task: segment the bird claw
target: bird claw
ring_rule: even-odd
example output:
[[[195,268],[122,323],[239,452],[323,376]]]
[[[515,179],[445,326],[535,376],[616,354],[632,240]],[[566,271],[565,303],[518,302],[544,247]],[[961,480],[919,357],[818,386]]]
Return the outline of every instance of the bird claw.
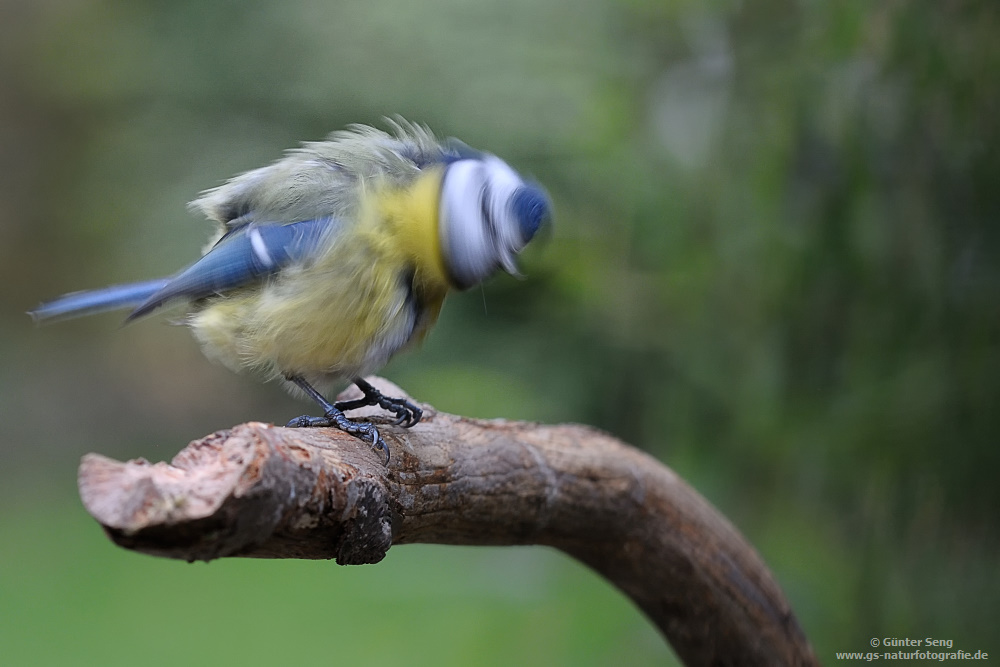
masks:
[[[335,404],[336,408],[342,411],[351,410],[368,406],[378,406],[394,414],[397,419],[392,424],[410,428],[414,426],[421,420],[424,411],[412,402],[404,398],[395,398],[386,396],[368,382],[360,378],[353,381],[364,394],[362,398],[339,402]]]
[[[381,450],[385,456],[384,465],[388,465],[390,458],[390,451],[387,445],[381,437],[379,437],[376,443],[372,445],[372,450]]]
[[[289,428],[333,427],[360,439],[371,443],[372,449],[382,451],[385,456],[384,464],[388,464],[390,456],[390,451],[387,445],[380,435],[376,426],[370,422],[357,422],[347,419],[340,410],[321,417],[316,417],[305,415],[293,419],[285,425]]]
[[[406,428],[410,428],[417,424],[422,417],[422,411],[419,407],[404,399],[397,399],[385,398],[386,405],[380,404],[380,406],[393,412],[397,418],[392,424]]]
[[[370,422],[356,422],[349,420],[345,417],[343,421],[348,425],[346,427],[339,423],[335,425],[342,430],[363,440],[371,440],[371,449],[382,451],[385,455],[384,465],[387,465],[390,458],[390,451],[387,445],[380,435],[376,426]]]
[[[410,428],[416,425],[421,419],[423,415],[423,410],[407,399],[382,397],[385,400],[379,403],[382,407],[395,413],[397,417],[396,424],[401,425],[406,428]]]

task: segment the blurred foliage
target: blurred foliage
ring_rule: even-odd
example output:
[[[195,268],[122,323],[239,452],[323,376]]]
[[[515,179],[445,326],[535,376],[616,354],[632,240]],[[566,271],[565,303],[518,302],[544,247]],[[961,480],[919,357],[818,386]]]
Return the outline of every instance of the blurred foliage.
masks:
[[[939,636],[969,650],[990,650],[1000,618],[1000,581],[996,569],[1000,407],[1000,192],[994,184],[1000,171],[1000,6],[990,2],[709,2],[650,0],[375,1],[185,2],[49,0],[0,4],[0,262],[3,436],[0,454],[0,642],[29,664],[112,664],[106,645],[119,643],[131,658],[165,641],[213,656],[245,630],[290,633],[300,645],[242,652],[242,662],[264,664],[295,655],[308,665],[349,646],[388,644],[359,662],[597,664],[662,661],[666,654],[638,613],[577,567],[542,550],[411,550],[375,568],[329,572],[329,564],[222,563],[188,568],[122,553],[103,543],[70,498],[76,456],[85,451],[166,459],[187,439],[246,419],[282,420],[301,411],[294,401],[205,363],[183,331],[147,321],[120,331],[110,316],[34,331],[22,311],[59,292],[169,273],[195,256],[208,231],[182,208],[198,191],[344,125],[398,113],[506,158],[550,187],[558,213],[550,239],[526,253],[526,281],[504,278],[450,299],[440,325],[420,352],[395,360],[385,373],[421,399],[457,414],[593,423],[661,457],[728,514],[770,562],[824,661],[840,650],[863,650],[871,636]],[[476,588],[493,576],[516,588],[521,577],[536,577],[542,591],[503,600]],[[191,607],[190,591],[216,594],[211,617]],[[275,608],[250,618],[250,582]]]

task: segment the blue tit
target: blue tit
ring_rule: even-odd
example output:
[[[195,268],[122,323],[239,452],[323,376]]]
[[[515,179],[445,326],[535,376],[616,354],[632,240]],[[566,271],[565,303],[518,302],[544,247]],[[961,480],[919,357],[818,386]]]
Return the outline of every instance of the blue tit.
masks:
[[[422,411],[409,401],[384,396],[361,378],[380,369],[396,352],[423,339],[437,319],[448,291],[475,286],[500,269],[516,275],[515,258],[550,216],[550,201],[541,186],[522,177],[503,160],[454,140],[439,141],[426,127],[396,118],[387,133],[361,124],[291,151],[271,165],[242,174],[203,194],[189,206],[217,224],[217,233],[201,258],[172,277],[69,294],[41,305],[29,314],[39,323],[131,307],[128,322],[180,299],[190,304],[186,322],[206,355],[235,371],[253,371],[268,379],[278,379],[315,400],[324,412],[322,417],[298,417],[288,426],[335,426],[389,453],[374,424],[347,419],[343,411],[373,404],[393,413],[397,423],[408,427],[418,423]],[[357,400],[331,404],[316,387],[352,380],[365,395]]]

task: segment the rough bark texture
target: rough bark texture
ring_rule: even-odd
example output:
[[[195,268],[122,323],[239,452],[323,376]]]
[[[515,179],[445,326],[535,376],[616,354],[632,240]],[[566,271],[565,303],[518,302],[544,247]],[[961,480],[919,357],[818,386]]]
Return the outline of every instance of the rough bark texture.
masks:
[[[499,420],[475,420],[439,413],[427,406],[423,422],[408,430],[379,425],[392,454],[388,467],[363,442],[332,429],[290,429],[252,422],[193,441],[168,464],[139,460],[122,463],[91,453],[82,460],[78,486],[85,506],[118,545],[146,553],[191,561],[227,557],[336,559],[339,564],[377,563],[392,545],[417,542],[477,545],[543,544],[555,547],[589,565],[628,595],[662,631],[687,665],[802,665],[819,664],[779,587],[755,551],[715,509],[663,464],[599,431],[579,425],[548,426]],[[403,393],[383,380],[370,380],[389,394]]]

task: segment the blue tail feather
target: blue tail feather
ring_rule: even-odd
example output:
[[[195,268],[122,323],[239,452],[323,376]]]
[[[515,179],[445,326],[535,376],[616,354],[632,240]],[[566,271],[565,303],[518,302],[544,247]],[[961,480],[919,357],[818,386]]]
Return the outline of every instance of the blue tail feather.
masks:
[[[175,276],[137,283],[113,286],[102,289],[71,293],[44,304],[29,313],[36,323],[53,322],[123,308],[133,308],[125,321],[129,322],[147,314],[169,301],[180,298],[195,300],[215,294],[223,294],[276,273],[291,262],[304,260],[319,246],[326,235],[337,229],[338,221],[330,216],[288,224],[246,225],[230,232],[199,260]]]
[[[112,286],[100,289],[70,293],[41,305],[28,313],[36,323],[49,323],[124,308],[133,308],[145,301],[169,282],[167,277],[143,282]]]

